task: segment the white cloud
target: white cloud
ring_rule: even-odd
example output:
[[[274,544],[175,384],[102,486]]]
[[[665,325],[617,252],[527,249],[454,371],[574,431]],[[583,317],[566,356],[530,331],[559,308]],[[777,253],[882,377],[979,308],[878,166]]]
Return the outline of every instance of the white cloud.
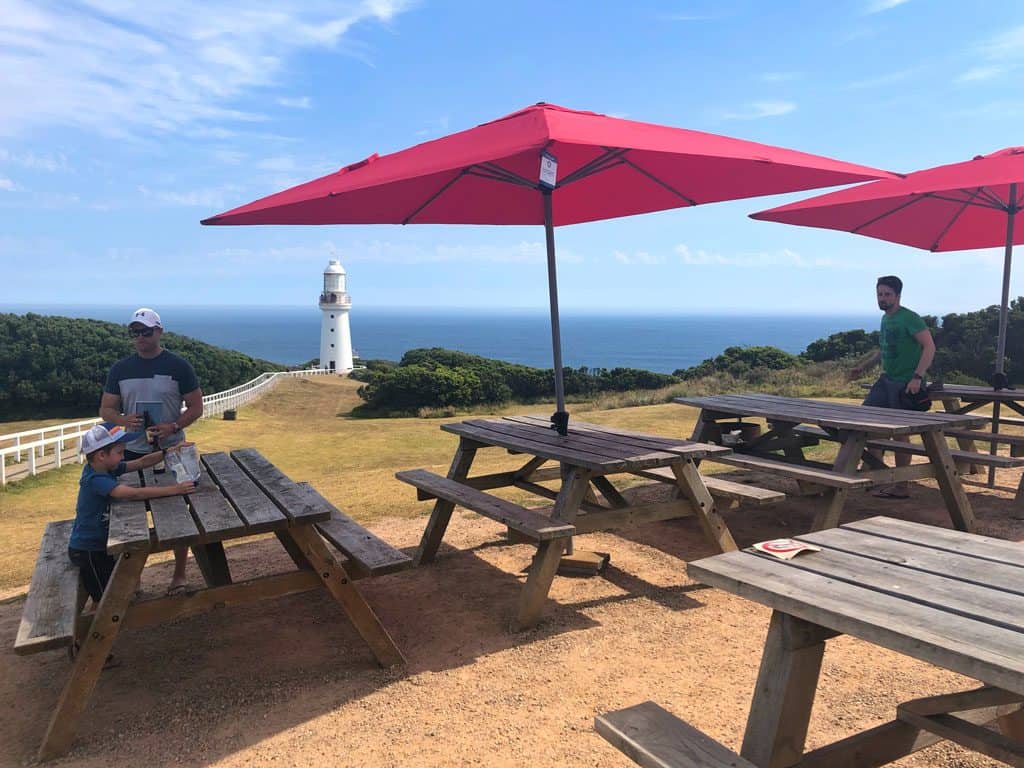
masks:
[[[652,254],[644,251],[632,253],[628,253],[621,251],[615,251],[613,254],[615,260],[624,265],[655,265],[664,264],[666,260],[664,256],[660,254]]]
[[[999,75],[1005,70],[1001,67],[995,66],[984,66],[980,67],[975,67],[958,76],[954,81],[958,83],[965,82],[972,82],[990,79]]]
[[[787,266],[801,268],[824,268],[844,266],[842,263],[831,257],[813,257],[809,258],[787,248],[772,252],[763,252],[729,255],[710,252],[700,249],[694,251],[684,244],[679,244],[674,249],[683,264],[697,266],[722,266],[752,268],[779,266]]]
[[[238,0],[209,3],[198,0],[146,4],[144,12],[131,0],[85,0],[72,4],[49,0],[4,0],[0,25],[0,102],[6,106],[0,134],[23,135],[40,126],[71,126],[115,137],[200,130],[215,122],[263,120],[264,114],[241,108],[237,102],[256,88],[272,88],[278,84],[289,58],[303,49],[322,48],[345,51],[352,44],[346,38],[353,26],[368,19],[386,23],[410,5],[413,0],[280,0],[269,7]]]
[[[1002,32],[976,47],[974,51],[974,58],[980,57],[985,63],[974,66],[954,79],[955,83],[971,82],[992,79],[1000,75],[1018,70],[1024,62],[1024,24]]]
[[[749,120],[780,116],[793,112],[796,108],[796,104],[788,101],[756,101],[748,104],[738,110],[720,112],[719,118],[730,120]]]
[[[174,206],[199,207],[225,209],[228,205],[227,200],[233,198],[240,191],[239,187],[232,185],[225,185],[221,187],[180,192],[171,190],[154,190],[144,186],[139,186],[138,191],[143,197],[163,205]]]
[[[311,99],[307,95],[306,97],[294,98],[290,98],[284,97],[277,99],[277,103],[281,106],[298,109],[307,109],[311,108]]]
[[[0,177],[0,190],[11,192],[15,191],[16,186],[13,181],[9,178],[4,177]]]
[[[869,0],[865,12],[871,14],[887,11],[906,3],[909,0]]]
[[[852,82],[845,86],[848,89],[864,89],[885,86],[904,81],[921,71],[921,67],[916,67],[883,74],[875,77]]]
[[[69,171],[70,169],[66,156],[62,153],[39,153],[33,152],[13,153],[0,148],[0,164],[14,165],[28,169],[48,172]]]

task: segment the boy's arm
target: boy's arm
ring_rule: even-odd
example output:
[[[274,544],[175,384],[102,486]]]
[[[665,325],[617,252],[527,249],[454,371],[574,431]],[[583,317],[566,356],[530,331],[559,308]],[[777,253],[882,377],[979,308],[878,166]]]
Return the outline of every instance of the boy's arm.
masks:
[[[162,450],[157,450],[137,459],[125,462],[126,472],[135,471],[155,465],[165,458],[165,452]]]
[[[120,482],[110,493],[110,498],[124,500],[141,500],[185,494],[194,489],[194,483],[190,481],[165,486],[156,486],[141,488],[136,488]]]

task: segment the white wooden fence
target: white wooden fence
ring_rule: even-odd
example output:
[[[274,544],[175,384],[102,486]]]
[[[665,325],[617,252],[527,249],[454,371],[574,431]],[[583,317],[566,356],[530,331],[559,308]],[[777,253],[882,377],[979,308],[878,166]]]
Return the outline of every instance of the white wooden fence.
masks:
[[[0,486],[47,470],[60,468],[64,463],[85,461],[80,452],[82,436],[94,425],[101,422],[99,417],[3,435],[0,435]],[[269,392],[283,378],[333,374],[327,369],[307,369],[298,371],[268,372],[232,389],[204,396],[204,418],[221,414],[226,410],[237,408]]]

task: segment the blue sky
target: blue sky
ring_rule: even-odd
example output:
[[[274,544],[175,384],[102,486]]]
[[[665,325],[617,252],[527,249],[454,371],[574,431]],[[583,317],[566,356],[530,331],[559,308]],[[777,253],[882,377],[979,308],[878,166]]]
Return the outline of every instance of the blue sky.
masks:
[[[379,152],[383,154],[486,121],[539,101],[762,141],[901,172],[957,160],[1024,142],[1015,128],[1024,113],[1024,10],[1016,3],[933,0],[762,1],[756,0],[664,0],[483,3],[451,0],[280,0],[272,4],[188,0],[141,5],[127,0],[0,0],[0,301],[9,304],[313,304],[327,259],[338,257],[347,269],[354,306],[547,307],[543,231],[532,227],[200,227],[200,219]],[[751,199],[557,229],[561,303],[566,310],[705,312],[871,312],[875,276],[893,271],[904,276],[906,305],[937,315],[998,302],[1003,254],[990,251],[932,254],[856,236],[748,220],[746,214],[802,196]],[[1012,281],[1013,295],[1024,292],[1024,268]]]

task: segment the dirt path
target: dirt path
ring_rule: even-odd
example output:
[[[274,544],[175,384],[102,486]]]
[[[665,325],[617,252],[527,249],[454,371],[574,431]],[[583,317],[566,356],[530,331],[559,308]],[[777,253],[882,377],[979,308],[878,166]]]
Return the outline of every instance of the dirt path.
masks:
[[[711,554],[691,520],[648,525],[619,535],[595,534],[578,538],[580,547],[612,553],[612,566],[600,578],[556,578],[546,622],[532,631],[512,636],[506,628],[532,548],[499,545],[499,526],[461,511],[455,515],[437,564],[360,584],[409,660],[407,670],[380,671],[352,628],[319,592],[221,612],[123,635],[116,648],[123,666],[103,674],[70,755],[53,765],[237,766],[290,765],[441,766],[632,766],[592,730],[594,714],[651,698],[735,749],[739,745],[768,620],[768,610],[689,580],[685,562]],[[969,686],[968,680],[846,637],[829,642],[809,737],[810,748],[892,718],[897,701]],[[60,651],[19,658],[10,653],[22,605],[17,601],[0,603],[0,712],[0,766],[30,763],[69,668]],[[802,501],[726,515],[740,545],[806,530],[812,513]],[[908,501],[883,501],[855,494],[843,521],[883,513],[948,527],[937,489],[921,483]],[[982,533],[1020,541],[1024,522],[1011,519],[1009,496],[970,491]],[[276,541],[269,540],[228,552],[238,577],[287,567]],[[937,745],[897,764],[908,766],[981,767],[993,762],[950,745]],[[388,518],[371,527],[397,546],[414,547],[425,520]],[[167,582],[167,563],[146,570],[145,587],[155,592]]]

